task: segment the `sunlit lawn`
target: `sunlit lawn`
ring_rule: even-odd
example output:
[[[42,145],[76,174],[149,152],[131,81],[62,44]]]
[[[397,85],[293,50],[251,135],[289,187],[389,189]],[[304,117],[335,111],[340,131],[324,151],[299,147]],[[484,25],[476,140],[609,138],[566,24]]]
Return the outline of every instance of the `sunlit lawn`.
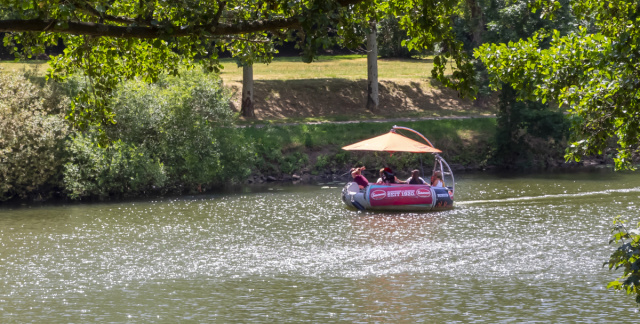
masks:
[[[255,80],[281,80],[337,78],[354,80],[367,78],[367,63],[366,56],[358,55],[321,58],[313,63],[304,63],[298,58],[277,58],[269,64],[255,64],[253,71]],[[431,58],[424,59],[378,59],[378,72],[380,80],[410,80],[430,78],[433,65]],[[221,76],[226,81],[242,81],[242,71],[232,59],[220,60],[224,66]]]
[[[254,79],[262,83],[263,87],[268,86],[277,97],[284,96],[282,101],[274,100],[270,94],[262,100],[279,107],[282,116],[263,118],[284,121],[295,122],[306,121],[353,120],[353,112],[344,115],[334,111],[321,116],[313,114],[309,116],[287,115],[288,109],[298,110],[315,106],[309,103],[322,101],[322,97],[315,97],[305,92],[304,100],[296,97],[302,89],[339,84],[338,89],[352,89],[348,96],[361,90],[356,84],[367,78],[367,60],[365,55],[343,55],[339,56],[322,56],[310,64],[302,62],[299,57],[279,57],[269,64],[255,63],[254,68]],[[420,96],[424,96],[423,92],[434,86],[430,81],[431,71],[433,65],[431,57],[419,59],[378,59],[379,80],[386,87],[389,96],[399,96],[405,106],[416,100],[423,102]],[[12,61],[0,61],[0,71],[19,73],[30,72],[30,76],[45,77],[49,65],[44,61],[16,62]],[[233,59],[222,59],[223,69],[220,74],[226,85],[232,89],[240,89],[242,80],[242,68],[239,68]],[[449,114],[473,115],[486,113],[469,107],[443,111],[434,112],[424,108],[395,112],[405,117],[439,116]],[[378,115],[365,112],[368,119],[388,117],[388,113]],[[299,107],[293,108],[287,106],[287,100],[298,102]],[[401,90],[408,87],[419,89],[413,92]],[[441,96],[440,100],[448,100],[447,95]],[[434,107],[444,103],[439,101]]]
[[[297,57],[283,57],[277,58],[269,64],[254,64],[254,80],[285,80],[308,79],[325,79],[329,78],[354,80],[367,78],[367,65],[366,56],[360,55],[344,55],[340,56],[323,56],[312,63],[304,63]],[[433,64],[430,58],[422,59],[378,59],[378,66],[379,80],[413,80],[420,79],[424,80],[430,77]],[[26,62],[0,61],[0,69],[12,72],[36,71],[37,75],[44,76],[49,65],[43,61]],[[224,68],[220,76],[226,81],[242,81],[242,68],[238,68],[233,59],[221,59]]]
[[[0,71],[14,72],[18,72],[23,73],[29,71],[34,71],[37,76],[45,76],[46,72],[49,67],[48,63],[45,61],[16,62],[16,61],[0,61]]]

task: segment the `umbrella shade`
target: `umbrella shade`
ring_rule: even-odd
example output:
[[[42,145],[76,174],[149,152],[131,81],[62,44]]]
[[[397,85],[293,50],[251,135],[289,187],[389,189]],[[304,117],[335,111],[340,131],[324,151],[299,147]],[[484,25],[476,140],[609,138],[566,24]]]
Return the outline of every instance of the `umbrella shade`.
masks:
[[[396,133],[392,131],[392,132],[372,138],[343,147],[342,149],[347,150],[377,151],[394,152],[430,153],[441,153],[441,151],[433,147],[423,143],[421,143]]]

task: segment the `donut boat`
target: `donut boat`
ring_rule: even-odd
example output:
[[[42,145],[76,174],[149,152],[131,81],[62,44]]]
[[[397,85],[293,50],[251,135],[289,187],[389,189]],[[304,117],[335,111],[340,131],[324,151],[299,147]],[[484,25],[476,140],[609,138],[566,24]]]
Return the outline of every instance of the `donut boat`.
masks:
[[[348,182],[342,190],[342,201],[350,208],[360,210],[422,211],[435,210],[443,210],[453,208],[453,193],[448,187],[434,187],[427,185],[387,184],[373,184],[368,186],[364,189],[359,189],[358,185],[354,182]]]
[[[358,151],[381,151],[393,153],[398,152],[427,153],[433,154],[435,162],[433,168],[433,172],[441,172],[445,184],[450,182],[451,186],[436,187],[425,184],[371,184],[361,190],[356,182],[349,182],[343,187],[341,196],[342,200],[348,208],[359,210],[406,211],[419,211],[442,210],[450,209],[454,207],[455,182],[452,170],[446,161],[438,154],[442,152],[435,148],[429,140],[417,131],[406,127],[394,126],[389,133],[343,147],[344,150]],[[425,143],[419,142],[399,134],[397,130],[406,130],[418,135]]]

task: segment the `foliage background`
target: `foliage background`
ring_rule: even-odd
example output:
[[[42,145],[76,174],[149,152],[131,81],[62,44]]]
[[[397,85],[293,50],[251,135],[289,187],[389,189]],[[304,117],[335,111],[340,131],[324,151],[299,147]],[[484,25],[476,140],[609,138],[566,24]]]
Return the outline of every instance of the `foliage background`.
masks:
[[[116,91],[110,105],[116,116],[115,123],[104,128],[104,135],[96,128],[77,134],[70,144],[69,161],[65,166],[65,184],[71,197],[92,196],[105,196],[121,194],[136,195],[147,192],[177,192],[199,190],[244,179],[250,171],[251,161],[251,148],[244,144],[239,132],[232,124],[234,116],[228,105],[229,94],[225,91],[218,76],[194,70],[183,72],[181,77],[162,75],[157,82],[151,84],[138,80],[123,82]],[[107,145],[101,137],[106,135]],[[76,81],[76,85],[88,84]]]
[[[69,127],[65,121],[64,116],[69,101],[53,83],[43,87],[37,86],[21,75],[16,74],[0,73],[0,201],[15,198],[35,198],[41,194],[48,196],[52,194],[51,188],[56,187],[61,180],[59,171],[64,159],[64,141],[69,131]]]
[[[3,200],[55,196],[77,199],[145,196],[170,193],[192,193],[243,181],[250,175],[262,179],[268,176],[280,178],[297,174],[319,175],[341,173],[353,164],[367,164],[371,177],[378,166],[389,165],[401,173],[420,166],[420,157],[412,154],[361,154],[342,151],[340,147],[362,138],[378,135],[394,126],[394,122],[378,123],[334,124],[252,127],[236,127],[234,114],[228,103],[229,93],[223,88],[217,76],[196,70],[182,72],[182,77],[161,75],[156,82],[149,84],[140,80],[123,82],[114,93],[110,109],[115,112],[115,124],[106,124],[101,127],[71,128],[69,121],[64,119],[64,106],[69,104],[69,97],[91,86],[85,77],[73,77],[62,83],[32,81],[16,72],[0,74],[3,84],[13,84],[11,92],[3,92],[2,146]],[[444,156],[450,163],[477,168],[490,164],[494,140],[495,120],[490,118],[407,122],[402,124],[421,131],[445,152]],[[426,156],[422,162],[426,172],[431,166],[431,160]],[[44,132],[42,120],[49,121]],[[25,125],[35,123],[33,130]]]

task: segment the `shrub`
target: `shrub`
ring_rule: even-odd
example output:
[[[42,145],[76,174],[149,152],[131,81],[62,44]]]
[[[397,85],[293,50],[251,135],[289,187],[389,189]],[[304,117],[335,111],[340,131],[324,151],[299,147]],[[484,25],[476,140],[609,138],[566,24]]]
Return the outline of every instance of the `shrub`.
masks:
[[[330,157],[327,155],[320,154],[317,158],[314,166],[314,170],[318,171],[322,171],[326,170],[330,162]]]
[[[85,196],[93,196],[106,197],[112,195],[134,196],[156,188],[163,187],[166,177],[163,164],[156,159],[151,158],[146,150],[118,140],[108,146],[99,146],[94,134],[90,132],[86,134],[80,134],[70,140],[68,150],[70,160],[64,167],[64,178],[65,190],[71,198],[75,199]]]
[[[562,160],[566,141],[569,134],[569,123],[561,111],[553,110],[547,105],[538,102],[526,101],[517,101],[516,92],[509,86],[504,86],[500,94],[499,110],[497,118],[498,122],[496,136],[496,148],[494,157],[497,163],[504,166],[522,169],[543,166],[545,160]]]
[[[68,103],[68,99],[60,94],[59,90],[52,84],[48,84],[44,88],[38,87],[22,76],[16,74],[0,73],[0,200],[7,200],[14,197],[25,198],[42,192],[44,187],[52,187],[59,184],[58,174],[63,163],[62,151],[62,144],[68,132],[68,126],[61,112]]]
[[[309,159],[307,155],[301,152],[295,152],[285,156],[281,164],[280,168],[282,172],[287,174],[291,174],[298,170],[302,169],[309,161]]]
[[[181,77],[163,76],[154,84],[147,84],[141,81],[124,82],[115,92],[111,108],[115,114],[116,124],[105,127],[105,135],[113,142],[108,149],[91,143],[97,139],[95,134],[75,137],[72,147],[72,154],[82,156],[73,159],[67,166],[65,172],[65,183],[70,186],[69,191],[72,196],[127,194],[142,193],[152,187],[164,186],[164,189],[177,192],[232,182],[245,178],[248,174],[252,163],[253,146],[246,144],[239,131],[232,126],[235,116],[229,105],[229,95],[216,75],[195,71],[187,71]],[[79,81],[73,86],[83,86]],[[90,165],[93,158],[96,166]]]

